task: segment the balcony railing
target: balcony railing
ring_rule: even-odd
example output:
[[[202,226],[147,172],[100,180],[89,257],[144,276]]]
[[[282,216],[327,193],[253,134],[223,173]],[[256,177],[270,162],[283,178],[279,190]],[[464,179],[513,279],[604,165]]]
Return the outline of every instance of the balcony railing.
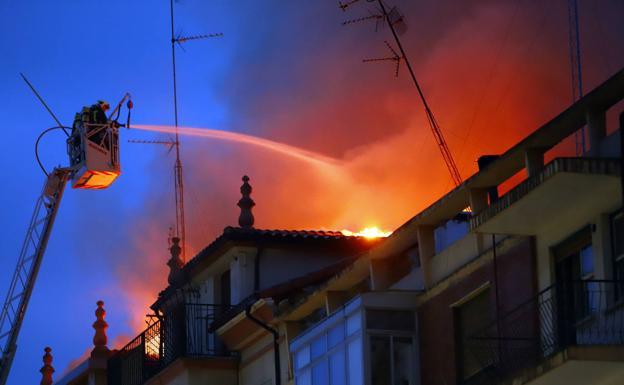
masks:
[[[230,308],[219,305],[199,304],[185,304],[177,307],[155,322],[109,359],[108,364],[108,385],[138,385],[142,384],[180,357],[228,357],[234,354],[227,351],[223,345],[217,338],[212,328],[213,321]]]
[[[624,281],[588,280],[557,283],[542,291],[534,298],[524,303],[484,329],[466,339],[465,343],[482,368],[480,373],[467,380],[464,384],[495,384],[541,362],[544,359],[570,346],[577,345],[624,345]]]

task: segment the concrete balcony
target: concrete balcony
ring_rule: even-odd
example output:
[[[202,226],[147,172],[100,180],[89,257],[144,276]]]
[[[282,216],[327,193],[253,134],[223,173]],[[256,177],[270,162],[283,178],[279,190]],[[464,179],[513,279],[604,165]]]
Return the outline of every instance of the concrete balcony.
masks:
[[[621,205],[620,178],[620,159],[564,158],[558,158],[546,165],[540,173],[524,181],[471,219],[470,228],[474,232],[519,235],[536,235],[544,232],[560,223],[573,222],[577,218],[582,218],[592,213],[612,211]]]
[[[499,320],[467,338],[465,342],[482,369],[478,374],[465,381],[465,385],[547,385],[564,384],[568,385],[621,384],[624,377],[624,281],[584,280],[559,283],[542,291],[538,295],[508,313],[502,315]]]

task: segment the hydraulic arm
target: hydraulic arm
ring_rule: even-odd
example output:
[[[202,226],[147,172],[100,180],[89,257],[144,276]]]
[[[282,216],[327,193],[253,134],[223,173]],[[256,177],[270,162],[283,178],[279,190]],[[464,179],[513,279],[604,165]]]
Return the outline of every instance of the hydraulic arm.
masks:
[[[28,302],[31,296],[36,279],[65,187],[67,181],[72,173],[68,168],[55,168],[48,176],[41,194],[37,201],[35,208],[20,254],[17,266],[13,275],[9,290],[0,315],[0,376],[0,385],[4,385],[7,380],[16,349],[17,338],[23,321]]]

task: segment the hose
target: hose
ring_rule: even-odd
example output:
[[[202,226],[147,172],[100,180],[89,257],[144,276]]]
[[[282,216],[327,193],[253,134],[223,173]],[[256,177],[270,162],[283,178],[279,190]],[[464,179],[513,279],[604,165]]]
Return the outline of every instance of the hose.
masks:
[[[35,146],[35,154],[37,162],[39,165],[44,174],[45,174],[47,178],[49,175],[46,171],[39,157],[38,150],[38,146],[40,141],[45,134],[51,131],[58,129],[60,129],[64,131],[67,129],[71,129],[72,128],[66,126],[62,126],[58,125],[60,126],[55,126],[47,129],[40,133],[36,141]]]

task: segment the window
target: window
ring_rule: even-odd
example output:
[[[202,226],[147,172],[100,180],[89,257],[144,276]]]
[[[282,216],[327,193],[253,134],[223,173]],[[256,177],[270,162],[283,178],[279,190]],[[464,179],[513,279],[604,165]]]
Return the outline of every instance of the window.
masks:
[[[455,327],[457,335],[456,355],[457,359],[458,373],[462,380],[467,379],[480,372],[484,367],[476,357],[466,341],[489,324],[492,319],[490,315],[490,290],[488,288],[476,294],[472,298],[455,308]]]
[[[469,230],[469,226],[470,214],[462,212],[452,219],[446,222],[434,230],[435,250],[435,254],[438,254],[448,247],[468,234]]]
[[[389,330],[404,331],[411,331],[415,330],[415,314],[411,311],[399,311],[377,310],[367,310],[367,329]]]
[[[294,353],[295,381],[296,385],[363,385],[363,359],[361,322],[362,314],[359,310],[347,316],[343,316],[337,319],[328,319],[327,327],[315,333],[311,339],[303,345],[296,347]]]
[[[370,340],[371,380],[371,385],[408,385],[413,384],[412,375],[415,359],[413,352],[412,337],[404,337],[373,335]]]
[[[415,383],[413,373],[416,359],[413,350],[413,336],[416,326],[414,311],[366,309],[366,325],[369,332],[369,353],[370,365],[371,385],[410,385]]]
[[[558,316],[560,322],[581,321],[598,310],[601,294],[600,282],[596,281],[595,272],[595,255],[592,243],[592,234],[590,226],[585,227],[555,247],[557,295]],[[572,335],[563,338],[573,338]]]

